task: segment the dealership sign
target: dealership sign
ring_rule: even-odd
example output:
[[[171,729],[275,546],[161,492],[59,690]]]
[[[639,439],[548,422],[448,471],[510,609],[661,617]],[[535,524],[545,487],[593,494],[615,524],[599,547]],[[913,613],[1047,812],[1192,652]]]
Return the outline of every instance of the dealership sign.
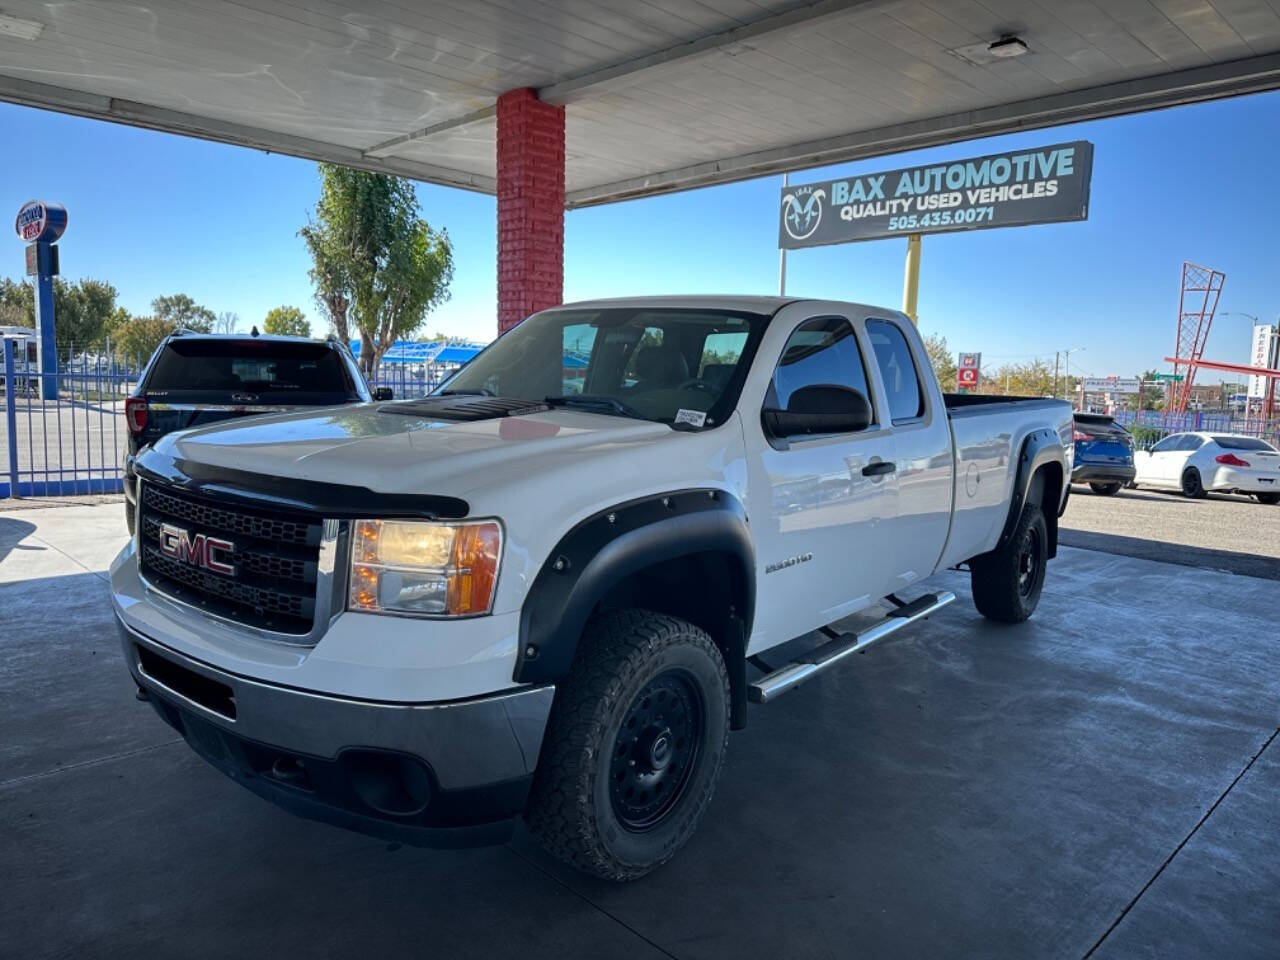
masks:
[[[959,389],[976,389],[980,381],[980,369],[981,353],[960,353],[959,358],[959,364],[957,370],[957,385]]]
[[[29,201],[20,208],[15,223],[15,229],[18,237],[26,243],[45,242],[56,242],[64,232],[67,224],[67,214],[65,208],[58,204],[47,203],[40,201]]]
[[[1138,378],[1122,378],[1113,376],[1104,378],[1086,377],[1081,380],[1081,387],[1084,393],[1136,394],[1140,392],[1141,384]]]
[[[933,233],[1087,219],[1093,152],[1092,144],[1084,140],[1033,149],[1012,151],[961,161],[920,166],[783,188],[780,203],[779,247],[787,249],[875,239],[904,234]]]
[[[1276,347],[1277,337],[1275,327],[1268,324],[1256,324],[1253,329],[1253,337],[1250,358],[1250,366],[1263,368],[1274,367],[1276,363]],[[1251,375],[1249,379],[1247,394],[1249,398],[1266,398],[1270,379],[1262,376]]]

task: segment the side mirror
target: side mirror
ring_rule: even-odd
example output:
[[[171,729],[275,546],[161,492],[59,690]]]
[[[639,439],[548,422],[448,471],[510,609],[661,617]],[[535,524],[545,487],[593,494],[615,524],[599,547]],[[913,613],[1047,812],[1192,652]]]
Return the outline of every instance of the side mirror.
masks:
[[[391,387],[375,387],[373,391],[373,399],[376,401],[388,401],[393,399],[393,392]]]
[[[802,435],[821,435],[853,432],[865,429],[871,424],[871,409],[868,400],[861,392],[851,388],[833,385],[815,385],[798,389],[792,393],[786,410],[767,408],[762,411],[762,421],[766,432],[779,439]]]

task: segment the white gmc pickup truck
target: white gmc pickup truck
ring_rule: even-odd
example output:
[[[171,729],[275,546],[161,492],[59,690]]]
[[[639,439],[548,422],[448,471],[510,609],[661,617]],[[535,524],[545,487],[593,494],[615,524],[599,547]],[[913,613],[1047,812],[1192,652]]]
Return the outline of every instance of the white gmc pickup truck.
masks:
[[[721,772],[729,732],[746,724],[749,703],[764,703],[954,600],[947,592],[899,598],[938,570],[968,564],[976,608],[994,620],[1020,622],[1036,608],[1071,477],[1072,417],[1066,402],[943,395],[914,325],[899,312],[857,304],[796,299],[679,297],[598,301],[536,313],[486,349],[432,396],[236,420],[168,435],[137,455],[137,534],[111,567],[114,610],[137,692],[209,762],[257,794],[301,815],[422,846],[501,842],[518,816],[549,851],[580,869],[614,880],[635,879],[665,862],[687,841],[707,808]],[[759,672],[761,652],[819,630],[822,643],[791,662]],[[830,625],[877,604],[884,615],[870,628],[847,634]]]

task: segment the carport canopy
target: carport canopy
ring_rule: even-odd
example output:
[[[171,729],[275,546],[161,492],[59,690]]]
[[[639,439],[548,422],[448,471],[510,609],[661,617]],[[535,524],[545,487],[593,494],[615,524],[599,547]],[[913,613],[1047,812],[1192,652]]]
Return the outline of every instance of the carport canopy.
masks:
[[[559,301],[563,210],[990,135],[1275,88],[1280,82],[1280,5],[1274,0],[860,0],[578,0],[153,0],[145,5],[103,0],[7,0],[0,14],[0,99],[370,169],[499,195],[499,301],[512,313]],[[1001,57],[990,46],[1003,37],[1016,37],[1026,52]]]

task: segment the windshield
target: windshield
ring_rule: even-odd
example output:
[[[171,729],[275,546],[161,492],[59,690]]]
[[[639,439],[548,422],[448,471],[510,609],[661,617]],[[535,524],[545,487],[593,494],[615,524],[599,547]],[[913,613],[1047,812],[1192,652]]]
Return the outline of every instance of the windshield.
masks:
[[[441,388],[438,393],[479,393],[580,408],[611,415],[627,416],[695,428],[722,424],[732,411],[767,318],[763,315],[699,309],[609,308],[604,309],[547,311],[529,318],[490,345]]]
[[[145,385],[147,393],[194,393],[209,394],[250,393],[261,399],[269,398],[300,403],[342,403],[354,392],[339,354],[325,343],[287,342],[258,339],[254,340],[186,339],[179,338],[170,342],[157,358]]]

